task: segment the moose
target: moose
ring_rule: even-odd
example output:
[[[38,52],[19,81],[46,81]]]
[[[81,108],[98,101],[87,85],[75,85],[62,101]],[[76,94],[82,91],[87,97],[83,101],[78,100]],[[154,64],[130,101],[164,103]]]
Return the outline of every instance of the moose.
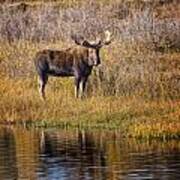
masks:
[[[54,50],[48,49],[42,50],[38,52],[37,53],[34,60],[35,67],[39,78],[39,91],[41,96],[44,101],[45,97],[45,87],[47,83],[48,79],[48,76],[57,76],[62,77],[73,76],[75,80],[75,96],[76,98],[81,97],[83,96],[88,78],[91,73],[93,66],[98,66],[101,62],[99,52],[102,47],[111,43],[111,34],[109,31],[105,31],[105,40],[103,41],[99,39],[95,42],[91,42],[87,40],[84,39],[84,37],[78,37],[72,34],[72,38],[76,44],[76,46],[63,50]]]

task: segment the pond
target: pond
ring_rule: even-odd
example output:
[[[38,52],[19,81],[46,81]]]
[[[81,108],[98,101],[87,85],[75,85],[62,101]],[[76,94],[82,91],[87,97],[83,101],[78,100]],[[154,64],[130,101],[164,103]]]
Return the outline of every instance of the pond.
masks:
[[[119,132],[97,131],[85,131],[73,130],[51,129],[44,130],[38,129],[29,129],[31,130],[15,127],[9,127],[0,127],[0,180],[102,180],[117,180],[143,180],[147,179],[178,180],[180,179],[180,141],[174,140],[164,142],[159,140],[146,141],[140,140],[122,138]]]

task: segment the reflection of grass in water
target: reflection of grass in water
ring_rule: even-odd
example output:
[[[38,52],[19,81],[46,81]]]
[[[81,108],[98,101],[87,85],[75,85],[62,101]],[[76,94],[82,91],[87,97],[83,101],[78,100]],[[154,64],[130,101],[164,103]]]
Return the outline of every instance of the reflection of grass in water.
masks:
[[[160,167],[161,171],[163,166],[167,169],[173,163],[178,162],[178,154],[180,146],[180,141],[171,140],[166,142],[157,140],[144,141],[131,138],[127,139],[125,138],[121,138],[121,134],[117,131],[94,130],[90,131],[62,130],[55,129],[48,131],[44,131],[44,136],[42,136],[42,130],[28,129],[30,130],[19,128],[4,128],[0,127],[0,135],[1,143],[7,144],[7,137],[9,140],[9,151],[3,151],[7,146],[1,146],[1,157],[1,164],[13,167],[13,163],[15,161],[21,176],[33,179],[37,176],[37,166],[40,167],[47,164],[47,161],[39,161],[39,154],[44,154],[43,158],[49,158],[49,154],[51,154],[51,165],[60,166],[57,162],[57,157],[61,157],[60,161],[68,155],[67,162],[74,162],[74,158],[77,162],[81,161],[75,165],[78,173],[80,168],[91,165],[97,171],[93,171],[89,174],[97,179],[101,179],[103,171],[100,173],[96,173],[104,169],[104,165],[110,167],[105,177],[117,177],[117,172],[124,172],[124,174],[129,173],[129,169],[141,170],[148,164],[156,167],[155,170],[157,177],[157,167]],[[16,168],[11,168],[13,172],[17,170]],[[176,171],[178,166],[173,166]],[[41,169],[41,173],[44,173],[43,169]],[[42,146],[44,142],[46,146]],[[4,160],[6,160],[6,164],[4,164]],[[9,175],[14,175],[14,172]],[[80,157],[82,153],[83,158]],[[96,157],[98,158],[91,158]]]

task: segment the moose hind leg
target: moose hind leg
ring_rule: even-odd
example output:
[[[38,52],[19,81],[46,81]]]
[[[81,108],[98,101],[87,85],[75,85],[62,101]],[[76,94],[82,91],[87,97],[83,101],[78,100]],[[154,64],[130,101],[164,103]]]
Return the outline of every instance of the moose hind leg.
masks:
[[[45,87],[47,83],[48,79],[48,76],[46,74],[42,74],[44,75],[39,76],[39,92],[41,96],[42,99],[45,100]]]

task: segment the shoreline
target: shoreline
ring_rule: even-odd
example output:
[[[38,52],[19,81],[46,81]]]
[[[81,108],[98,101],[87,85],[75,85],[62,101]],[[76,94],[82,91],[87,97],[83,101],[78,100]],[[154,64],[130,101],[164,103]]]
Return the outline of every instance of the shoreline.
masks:
[[[170,139],[180,139],[180,123],[179,119],[180,115],[180,102],[178,99],[172,100],[167,100],[161,99],[151,100],[140,97],[132,96],[95,96],[89,96],[83,100],[75,99],[73,95],[71,82],[68,83],[60,78],[51,83],[47,88],[47,96],[48,98],[46,102],[41,101],[38,92],[36,85],[31,85],[35,83],[33,79],[19,80],[9,80],[8,83],[4,80],[4,88],[0,88],[0,94],[3,94],[0,103],[0,124],[22,126],[30,128],[63,128],[72,129],[76,128],[81,129],[86,129],[117,130],[121,132],[123,137],[132,137],[149,139],[153,138]],[[52,91],[52,89],[56,83],[60,84],[65,83],[61,86],[64,88]],[[3,81],[1,77],[1,86]],[[67,92],[63,90],[67,88]]]

